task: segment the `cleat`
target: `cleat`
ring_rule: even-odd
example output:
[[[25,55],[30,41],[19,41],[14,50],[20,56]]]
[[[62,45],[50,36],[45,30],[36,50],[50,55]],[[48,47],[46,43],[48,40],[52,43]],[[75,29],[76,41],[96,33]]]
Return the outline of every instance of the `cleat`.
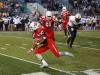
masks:
[[[40,68],[48,68],[48,65],[41,65]]]
[[[72,57],[73,57],[75,56],[71,53],[67,52],[65,52],[65,55]]]

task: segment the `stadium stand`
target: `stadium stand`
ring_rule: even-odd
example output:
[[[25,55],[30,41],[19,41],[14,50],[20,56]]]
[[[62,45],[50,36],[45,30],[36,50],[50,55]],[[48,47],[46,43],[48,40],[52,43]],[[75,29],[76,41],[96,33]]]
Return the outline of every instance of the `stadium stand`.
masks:
[[[14,16],[16,17],[17,16],[23,17],[24,15],[24,19],[26,17],[25,14],[29,16],[29,14],[31,14],[33,10],[31,12],[30,10],[27,6],[27,3],[38,3],[41,7],[42,9],[42,5],[44,9],[47,10],[53,11],[53,13],[59,17],[60,17],[60,13],[58,12],[61,12],[62,7],[65,6],[72,12],[72,15],[76,15],[74,14],[79,13],[83,16],[81,17],[88,16],[92,16],[90,17],[95,16],[97,17],[97,25],[96,29],[100,29],[100,0],[0,0],[0,18],[7,16],[9,17]],[[3,26],[1,24],[0,29],[1,31]],[[39,11],[38,12],[40,14],[44,14]]]

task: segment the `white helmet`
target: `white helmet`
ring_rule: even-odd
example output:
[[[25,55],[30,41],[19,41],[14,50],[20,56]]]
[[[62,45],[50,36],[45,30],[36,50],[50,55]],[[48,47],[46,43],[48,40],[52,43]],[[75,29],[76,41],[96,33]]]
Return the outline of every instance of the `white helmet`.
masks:
[[[29,25],[29,31],[32,32],[37,29],[39,28],[40,23],[39,23],[35,21],[33,22]]]
[[[68,10],[66,9],[68,8],[64,7],[62,8],[62,12],[64,12]]]
[[[49,21],[52,17],[52,12],[51,11],[47,11],[46,13],[46,17]]]
[[[75,15],[76,22],[79,22],[81,18],[81,15],[79,13]]]

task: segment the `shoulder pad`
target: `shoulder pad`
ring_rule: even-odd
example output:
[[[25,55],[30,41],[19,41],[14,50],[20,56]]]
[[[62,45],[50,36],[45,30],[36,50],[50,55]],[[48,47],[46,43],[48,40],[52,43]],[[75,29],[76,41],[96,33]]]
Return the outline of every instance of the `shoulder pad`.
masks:
[[[46,19],[46,16],[42,16],[41,19],[44,20]]]

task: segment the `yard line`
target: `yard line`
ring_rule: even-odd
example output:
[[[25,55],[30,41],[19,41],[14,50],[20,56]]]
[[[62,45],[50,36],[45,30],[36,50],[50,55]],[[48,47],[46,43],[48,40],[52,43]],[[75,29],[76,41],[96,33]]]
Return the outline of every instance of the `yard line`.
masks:
[[[5,36],[8,37],[13,37],[25,39],[33,40],[33,39],[21,37],[13,36]],[[86,48],[94,50],[100,50],[100,49],[95,48],[85,47],[80,46],[82,48]],[[64,45],[66,44],[59,42],[55,42],[58,44],[60,44]],[[0,35],[0,36],[4,36],[5,35]],[[76,45],[72,45],[75,46],[77,47]],[[79,47],[79,44],[78,46]]]
[[[2,50],[6,50],[6,48],[1,48]]]
[[[6,44],[4,45],[10,46],[10,44]]]
[[[27,60],[16,57],[4,54],[0,53],[0,55],[12,58],[23,61],[34,64],[38,65],[42,65],[41,64]],[[58,69],[51,67],[48,68],[61,72],[62,72],[73,75],[77,75],[70,72],[72,71],[66,71]]]
[[[54,70],[68,74],[74,75],[78,75],[71,72],[83,72],[89,75],[100,75],[100,73],[99,73],[95,71],[92,70],[100,70],[100,69],[92,69],[81,71],[66,71],[58,69],[52,67],[48,67],[53,70]],[[42,65],[38,63],[37,63],[27,60],[16,57],[4,54],[0,53],[0,55],[5,56],[11,58],[12,58],[23,61],[34,64],[38,65]],[[91,74],[92,73],[94,74]]]
[[[22,45],[26,45],[28,44],[22,43]]]
[[[27,49],[24,47],[19,47],[19,48],[23,49]]]
[[[100,50],[100,49],[87,47],[83,47],[79,45],[74,45],[72,46],[78,47],[91,49],[96,50]],[[55,42],[58,44],[66,45],[63,43]]]
[[[100,37],[89,36],[85,36],[87,37],[99,38],[100,38]],[[85,35],[78,35],[80,36],[84,36]]]
[[[87,47],[83,47],[79,45],[72,45],[76,47],[86,48],[94,50],[100,50],[100,49]],[[63,43],[55,42],[58,44],[66,45]]]

